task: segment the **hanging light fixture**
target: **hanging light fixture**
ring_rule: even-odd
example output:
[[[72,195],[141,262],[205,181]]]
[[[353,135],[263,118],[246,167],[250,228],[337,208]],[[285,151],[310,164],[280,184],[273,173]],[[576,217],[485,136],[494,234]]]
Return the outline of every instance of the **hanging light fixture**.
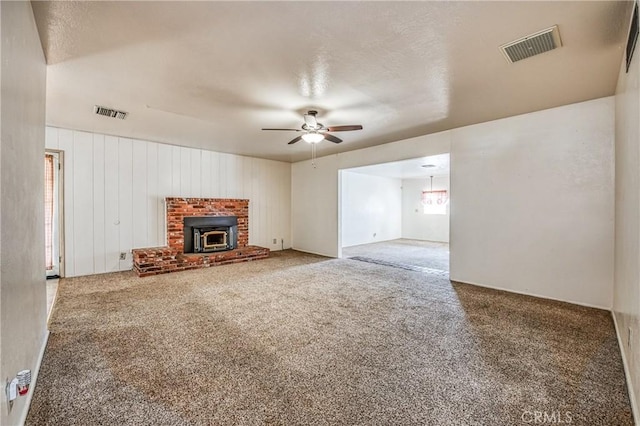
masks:
[[[449,199],[447,190],[433,190],[433,180],[434,176],[430,176],[430,183],[431,183],[429,191],[423,191],[421,199],[423,205],[428,206],[439,206],[446,205]]]
[[[325,138],[323,134],[312,131],[314,132],[309,132],[302,135],[302,139],[306,142],[311,144],[315,144],[321,142]]]

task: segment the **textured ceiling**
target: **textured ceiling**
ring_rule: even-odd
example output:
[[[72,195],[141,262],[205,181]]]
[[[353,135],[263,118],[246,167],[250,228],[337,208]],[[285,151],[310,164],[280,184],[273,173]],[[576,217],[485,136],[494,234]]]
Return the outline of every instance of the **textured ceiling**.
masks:
[[[319,121],[326,125],[363,124],[363,131],[335,133],[345,141],[338,145],[323,141],[318,147],[318,155],[346,151],[613,94],[622,57],[630,3],[609,1],[495,2],[32,2],[48,64],[47,81],[47,124],[291,162],[310,157],[309,144],[286,145],[297,133],[260,131],[261,127],[300,127],[304,111],[317,108]],[[557,23],[564,47],[512,64],[507,63],[498,46]],[[125,121],[93,115],[94,104],[125,110],[131,114]]]
[[[401,179],[416,179],[421,178],[426,179],[432,176],[449,176],[450,172],[450,154],[439,154],[439,155],[417,158],[406,160],[379,164],[346,169],[347,171],[352,172],[376,176]]]

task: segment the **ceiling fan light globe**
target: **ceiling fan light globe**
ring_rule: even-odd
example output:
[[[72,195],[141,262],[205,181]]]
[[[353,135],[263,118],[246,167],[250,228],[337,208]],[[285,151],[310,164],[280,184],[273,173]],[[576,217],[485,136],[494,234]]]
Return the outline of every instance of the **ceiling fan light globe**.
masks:
[[[302,139],[306,142],[312,144],[318,143],[324,140],[324,135],[323,135],[319,133],[307,133],[303,135],[302,134]]]

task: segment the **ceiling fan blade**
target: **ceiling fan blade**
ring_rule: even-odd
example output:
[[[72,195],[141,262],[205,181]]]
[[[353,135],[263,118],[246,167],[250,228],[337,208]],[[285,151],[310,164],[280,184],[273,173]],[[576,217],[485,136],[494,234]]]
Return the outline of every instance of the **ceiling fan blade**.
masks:
[[[297,137],[289,142],[287,143],[290,145],[295,143],[301,140],[303,138],[300,136],[298,137]]]
[[[298,129],[279,128],[262,128],[262,130],[275,131],[294,131],[298,132],[303,131]]]
[[[316,129],[318,125],[315,111],[309,111],[309,113],[305,114],[304,115],[304,120],[306,125],[311,129]]]
[[[334,143],[341,143],[342,141],[342,140],[334,136],[327,133],[323,133],[324,136],[326,140],[327,140]]]
[[[360,125],[344,125],[340,126],[336,126],[328,127],[328,131],[332,132],[339,131],[345,131],[362,130],[364,126]]]

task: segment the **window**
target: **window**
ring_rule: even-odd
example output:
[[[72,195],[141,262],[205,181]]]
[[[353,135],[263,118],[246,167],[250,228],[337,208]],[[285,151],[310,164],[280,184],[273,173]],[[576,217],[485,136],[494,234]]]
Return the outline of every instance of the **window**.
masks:
[[[428,191],[422,191],[422,195],[421,199],[423,206],[423,214],[436,214],[443,215],[447,214],[447,205],[449,200],[448,195],[448,191],[444,190],[432,190]]]

